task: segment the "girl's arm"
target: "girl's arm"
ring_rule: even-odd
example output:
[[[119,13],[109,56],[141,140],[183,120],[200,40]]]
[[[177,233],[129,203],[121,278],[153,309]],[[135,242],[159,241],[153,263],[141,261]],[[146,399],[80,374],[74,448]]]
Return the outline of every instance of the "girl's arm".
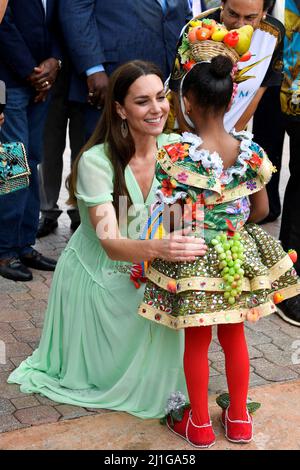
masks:
[[[265,218],[269,213],[269,203],[266,188],[263,188],[263,189],[255,193],[250,196],[251,208],[250,215],[248,219],[248,222],[252,222],[256,223],[259,222]]]
[[[89,208],[89,213],[91,222],[96,231],[101,244],[109,258],[113,260],[126,261],[134,263],[138,263],[146,260],[150,261],[156,258],[160,258],[169,261],[194,261],[197,256],[202,256],[206,253],[206,248],[204,240],[182,235],[177,232],[173,233],[167,238],[159,240],[134,240],[123,237],[120,233],[114,207],[110,202]]]

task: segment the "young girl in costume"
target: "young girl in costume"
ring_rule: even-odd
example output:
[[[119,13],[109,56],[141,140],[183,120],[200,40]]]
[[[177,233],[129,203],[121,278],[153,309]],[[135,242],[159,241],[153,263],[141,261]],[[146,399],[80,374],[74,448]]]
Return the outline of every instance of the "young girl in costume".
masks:
[[[197,447],[210,447],[216,442],[208,410],[208,384],[209,378],[208,351],[212,336],[212,325],[218,325],[218,337],[225,354],[226,374],[231,404],[221,415],[227,439],[233,442],[246,443],[252,439],[253,423],[246,406],[249,380],[249,357],[244,331],[244,320],[255,321],[276,311],[275,303],[295,295],[300,291],[300,285],[292,263],[293,254],[286,254],[279,243],[255,223],[263,219],[268,212],[268,204],[265,187],[274,169],[262,148],[252,141],[252,136],[248,131],[227,133],[223,124],[223,117],[230,103],[233,89],[231,60],[220,54],[209,62],[199,62],[186,74],[181,83],[181,93],[183,112],[187,114],[195,126],[195,134],[185,133],[177,138],[179,142],[164,146],[158,150],[156,174],[160,184],[157,194],[161,202],[166,205],[190,203],[203,205],[205,241],[208,247],[206,255],[192,262],[171,263],[157,259],[148,267],[145,295],[138,312],[145,318],[174,329],[185,329],[184,368],[191,407],[185,409],[182,421],[167,421],[171,430]]]

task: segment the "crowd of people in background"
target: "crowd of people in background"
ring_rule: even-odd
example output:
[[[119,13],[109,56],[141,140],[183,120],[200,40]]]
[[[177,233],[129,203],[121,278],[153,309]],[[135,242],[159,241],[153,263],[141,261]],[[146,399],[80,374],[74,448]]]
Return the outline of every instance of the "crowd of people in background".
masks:
[[[245,23],[254,24],[257,18],[244,18],[234,11],[239,1],[195,0],[177,0],[173,2],[162,0],[149,0],[142,2],[127,2],[120,10],[118,1],[110,2],[75,0],[33,0],[26,8],[27,22],[23,21],[23,4],[21,0],[10,0],[9,5],[4,0],[1,5],[3,18],[0,28],[0,78],[6,82],[7,96],[5,119],[1,131],[1,141],[22,141],[27,151],[31,175],[29,188],[1,197],[0,214],[0,275],[15,281],[27,281],[32,279],[30,268],[54,271],[56,262],[33,249],[36,238],[43,237],[55,231],[62,210],[57,206],[62,180],[63,157],[68,129],[70,141],[72,163],[92,133],[100,116],[107,89],[109,75],[121,64],[134,59],[148,60],[157,64],[163,72],[164,80],[168,78],[172,70],[178,38],[183,27],[192,17],[208,9],[211,17],[227,22],[236,28]],[[262,223],[275,220],[281,213],[279,183],[284,135],[288,133],[290,140],[290,177],[284,197],[280,238],[285,249],[292,247],[300,252],[300,230],[297,204],[292,203],[298,198],[299,98],[299,33],[299,5],[297,0],[277,1],[263,1],[263,10],[268,12],[267,24],[274,25],[280,19],[288,31],[284,39],[284,80],[282,80],[279,40],[268,69],[257,92],[247,110],[244,121],[231,120],[228,125],[245,126],[256,110],[253,121],[254,137],[265,149],[277,168],[277,173],[268,187],[270,213]],[[300,299],[293,299],[291,305],[285,304],[283,319],[300,324]],[[78,209],[71,206],[68,211],[71,232],[81,224]],[[257,2],[253,1],[249,4],[256,6]],[[296,270],[300,271],[298,259]]]
[[[164,266],[169,277],[170,263],[178,262],[184,272],[187,262],[207,263],[207,241],[182,234],[168,239],[136,240],[122,237],[119,227],[117,196],[124,196],[129,202],[147,207],[154,202],[156,150],[162,146],[182,145],[177,133],[187,131],[187,147],[194,143],[198,152],[204,135],[222,155],[224,172],[235,164],[237,140],[265,165],[265,173],[254,175],[264,185],[277,165],[277,176],[268,187],[269,207],[264,186],[256,196],[252,194],[253,174],[245,175],[243,221],[265,223],[282,216],[279,243],[257,226],[246,228],[250,259],[255,250],[254,272],[261,267],[261,283],[269,262],[289,256],[282,251],[293,247],[300,253],[300,165],[299,161],[300,135],[300,0],[175,0],[111,1],[89,0],[32,0],[26,4],[26,22],[23,0],[0,1],[0,79],[6,83],[7,95],[0,133],[2,142],[24,142],[31,174],[29,187],[0,196],[0,276],[15,281],[30,281],[33,277],[31,269],[55,271],[41,340],[39,348],[10,375],[8,382],[21,384],[22,391],[42,393],[55,401],[83,406],[124,410],[141,417],[161,417],[167,395],[178,388],[186,389],[183,371],[183,336],[137,316],[138,307],[143,299],[144,289],[134,289],[129,281],[128,265],[158,259],[157,271]],[[207,351],[211,338],[211,324],[216,323],[226,358],[226,373],[232,401],[222,418],[227,437],[234,442],[249,442],[252,438],[252,421],[246,408],[249,374],[249,358],[244,336],[242,315],[247,301],[245,292],[235,309],[211,314],[206,327],[187,328],[183,321],[190,321],[190,310],[181,321],[187,331],[184,367],[193,411],[187,408],[179,426],[168,423],[173,431],[199,447],[208,447],[216,442],[207,408]],[[232,64],[228,58],[202,62],[190,72],[183,71],[179,53],[185,26],[193,17],[213,19],[232,31],[249,24],[253,29],[252,50],[256,68],[255,80],[240,84],[233,102]],[[58,262],[35,250],[36,237],[45,237],[57,229],[62,210],[58,205],[67,135],[71,149],[71,176],[69,180],[70,232],[75,232]],[[300,298],[295,287],[300,270],[299,258],[287,275],[285,288],[294,295],[278,305],[278,314],[291,325],[300,326]],[[285,133],[290,139],[290,176],[281,208],[278,186]],[[145,291],[149,298],[141,315],[159,323],[163,315],[159,310],[152,319],[153,305],[164,294],[148,280]],[[116,229],[117,237],[110,239],[96,231],[108,213],[109,227]],[[258,302],[263,311],[269,301],[264,296],[272,287],[265,287]],[[256,145],[246,130],[252,120]],[[202,91],[208,83],[219,91],[206,94]],[[194,365],[196,350],[201,369],[197,376]],[[224,150],[218,138],[220,132],[226,145]],[[174,290],[164,289],[169,300]],[[235,172],[236,187],[242,185]],[[264,252],[267,243],[273,255]],[[106,209],[107,213],[99,214],[98,207]],[[197,92],[197,83],[202,83],[203,89]],[[225,314],[236,315],[230,322]],[[237,197],[237,208],[241,209],[241,200]],[[237,295],[230,298],[233,306]],[[223,96],[221,105],[215,102]],[[211,297],[213,311],[215,299]]]

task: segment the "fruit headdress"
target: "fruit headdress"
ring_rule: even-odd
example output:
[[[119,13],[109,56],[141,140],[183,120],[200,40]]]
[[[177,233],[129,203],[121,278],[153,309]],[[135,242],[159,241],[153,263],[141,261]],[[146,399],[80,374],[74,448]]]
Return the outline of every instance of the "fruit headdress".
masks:
[[[238,62],[250,60],[251,56],[249,49],[253,33],[253,29],[251,25],[246,25],[238,29],[228,31],[225,26],[212,19],[205,18],[190,21],[184,31],[178,51],[173,71],[170,80],[170,88],[177,92],[181,80],[192,67],[197,63],[204,61],[210,61],[214,57],[221,54],[230,58],[234,67]]]

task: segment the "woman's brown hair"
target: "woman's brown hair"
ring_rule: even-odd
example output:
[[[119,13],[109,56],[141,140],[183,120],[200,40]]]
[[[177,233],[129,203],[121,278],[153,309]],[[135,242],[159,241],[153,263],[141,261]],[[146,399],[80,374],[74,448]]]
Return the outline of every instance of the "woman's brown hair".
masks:
[[[69,198],[67,203],[72,205],[76,204],[76,185],[79,161],[85,151],[96,145],[105,143],[105,152],[110,159],[114,170],[114,182],[113,203],[118,217],[119,212],[119,196],[127,196],[129,205],[132,204],[125,182],[125,169],[135,152],[135,144],[129,131],[125,139],[121,134],[121,126],[122,120],[116,110],[115,101],[123,105],[129,89],[132,84],[140,77],[152,74],[157,75],[163,82],[163,77],[161,72],[155,64],[143,61],[136,60],[124,64],[114,71],[110,78],[105,104],[100,120],[94,132],[74,162],[71,173],[67,180],[67,187],[69,191]]]

